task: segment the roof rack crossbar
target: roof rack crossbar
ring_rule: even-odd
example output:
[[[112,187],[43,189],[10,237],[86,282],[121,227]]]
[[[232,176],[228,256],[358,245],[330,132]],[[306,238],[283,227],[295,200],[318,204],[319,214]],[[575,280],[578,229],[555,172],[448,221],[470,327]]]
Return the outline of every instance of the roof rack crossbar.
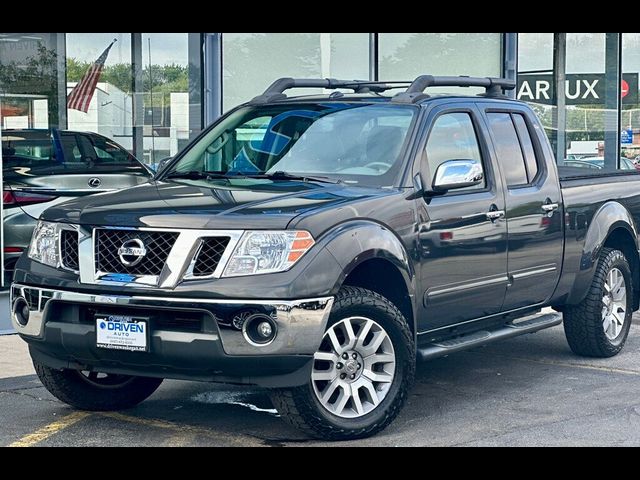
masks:
[[[504,90],[511,90],[515,88],[516,84],[514,80],[504,78],[488,77],[448,76],[423,75],[416,78],[405,92],[399,93],[393,97],[392,101],[396,103],[415,103],[421,100],[430,97],[423,92],[427,87],[442,86],[473,87],[484,87],[486,90],[485,95],[491,97],[503,96]]]
[[[364,80],[340,80],[331,78],[317,79],[301,79],[288,77],[284,77],[276,80],[260,95],[251,100],[249,104],[261,104],[280,100],[287,98],[284,91],[294,88],[312,88],[335,89],[347,89],[352,90],[356,93],[381,92],[391,89],[400,88],[399,85],[408,85],[412,83],[408,81],[392,82],[380,82]]]

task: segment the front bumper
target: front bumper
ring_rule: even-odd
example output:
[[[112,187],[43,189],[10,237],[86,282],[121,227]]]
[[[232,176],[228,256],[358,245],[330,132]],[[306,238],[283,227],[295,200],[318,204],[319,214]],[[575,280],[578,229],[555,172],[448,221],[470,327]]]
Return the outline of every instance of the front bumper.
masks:
[[[267,386],[289,386],[306,382],[309,378],[306,374],[313,354],[319,347],[333,303],[333,297],[292,300],[236,300],[90,294],[13,284],[11,290],[11,316],[13,327],[30,345],[32,356],[39,361],[55,368],[73,368],[134,375],[257,384]],[[96,348],[95,313],[127,314],[150,317],[149,353],[133,352]],[[277,335],[271,343],[261,346],[248,342],[236,320],[246,312],[268,314],[276,324]],[[20,322],[14,308],[25,301],[29,310],[28,323]]]

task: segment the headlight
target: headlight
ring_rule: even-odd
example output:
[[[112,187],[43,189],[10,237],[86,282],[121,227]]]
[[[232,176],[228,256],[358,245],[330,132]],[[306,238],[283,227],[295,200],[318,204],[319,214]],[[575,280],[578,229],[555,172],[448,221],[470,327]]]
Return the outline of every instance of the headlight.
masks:
[[[315,242],[311,234],[305,231],[247,231],[243,235],[231,256],[227,264],[222,276],[227,277],[280,272],[288,270],[312,247]]]
[[[34,231],[28,253],[28,257],[41,263],[54,267],[59,266],[59,229],[57,224],[43,221],[39,221]]]

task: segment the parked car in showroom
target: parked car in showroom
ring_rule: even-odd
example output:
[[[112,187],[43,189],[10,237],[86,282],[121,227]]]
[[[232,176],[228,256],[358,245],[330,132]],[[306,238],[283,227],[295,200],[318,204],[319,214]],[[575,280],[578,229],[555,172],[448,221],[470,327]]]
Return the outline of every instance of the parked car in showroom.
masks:
[[[4,229],[4,247],[6,282],[10,282],[15,262],[28,246],[38,218],[46,208],[72,198],[129,187],[147,182],[153,173],[122,147],[112,140],[96,133],[68,131],[53,129],[3,129],[2,134]]]
[[[423,76],[405,84],[331,79],[279,79],[261,95],[227,113],[179,153],[148,184],[53,205],[41,214],[29,251],[19,258],[11,291],[12,324],[28,345],[39,379],[54,396],[78,409],[115,410],[132,407],[152,395],[165,377],[268,387],[276,408],[286,421],[315,437],[338,440],[366,437],[381,431],[397,417],[411,392],[416,362],[563,324],[567,340],[575,354],[610,358],[622,350],[640,300],[640,177],[635,170],[605,171],[558,166],[540,121],[528,104],[507,98],[503,92],[516,86],[512,79]],[[470,96],[424,93],[429,86],[485,87],[482,95]],[[332,88],[331,95],[286,96],[287,89],[298,88]],[[384,93],[402,87],[395,96]]]

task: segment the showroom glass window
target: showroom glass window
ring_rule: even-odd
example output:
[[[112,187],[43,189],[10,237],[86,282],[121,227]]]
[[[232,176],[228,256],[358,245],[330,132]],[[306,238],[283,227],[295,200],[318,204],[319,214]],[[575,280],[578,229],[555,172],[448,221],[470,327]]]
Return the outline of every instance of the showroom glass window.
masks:
[[[640,99],[638,78],[640,74],[640,33],[622,33],[622,64],[623,78],[621,95],[622,99],[621,124],[621,156],[631,159],[635,162],[640,160]]]
[[[144,159],[147,164],[157,164],[163,159],[174,155],[186,145],[201,129],[201,103],[200,34],[182,33],[142,33],[142,100],[144,107],[144,115],[138,118],[143,118],[144,134]]]
[[[276,79],[280,77],[369,79],[369,33],[224,33],[222,37],[223,59],[223,111],[227,111],[240,103],[247,101],[261,93]],[[289,94],[296,94],[296,90],[291,90]],[[305,93],[310,93],[310,89],[305,89]]]
[[[635,173],[632,149],[627,147],[631,135],[620,130],[618,121],[619,103],[624,108],[632,108],[633,102],[637,102],[637,76],[625,74],[622,79],[619,67],[620,53],[619,44],[620,38],[618,33],[562,33],[550,34],[524,33],[519,35],[519,69],[517,95],[519,99],[529,102],[541,119],[555,151],[558,164],[565,175],[599,174],[624,170]],[[559,83],[565,83],[561,88],[556,88]]]
[[[153,33],[91,34],[67,33],[67,77],[69,90],[79,81],[90,66],[114,38],[118,40],[110,51],[96,92],[87,113],[71,109],[67,110],[69,129],[78,129],[100,133],[112,139],[137,156],[139,160],[154,167],[164,158],[175,155],[201,128],[201,71],[200,66],[201,36],[197,33]]]
[[[65,91],[64,38],[55,33],[0,33],[0,97],[2,128],[54,128],[65,124]]]
[[[384,80],[411,80],[422,74],[447,75],[491,76],[497,77],[501,75],[502,53],[502,33],[379,33],[379,79]],[[455,89],[448,86],[447,91],[458,90],[463,93],[470,93],[471,89]]]
[[[67,73],[67,96],[73,90],[93,64],[114,39],[117,40],[109,51],[103,70],[88,108],[87,112],[71,108],[67,108],[67,129],[73,131],[88,131],[98,133],[113,140],[129,151],[133,152],[133,110],[134,106],[131,39],[131,33],[66,33],[67,53],[66,57]]]

